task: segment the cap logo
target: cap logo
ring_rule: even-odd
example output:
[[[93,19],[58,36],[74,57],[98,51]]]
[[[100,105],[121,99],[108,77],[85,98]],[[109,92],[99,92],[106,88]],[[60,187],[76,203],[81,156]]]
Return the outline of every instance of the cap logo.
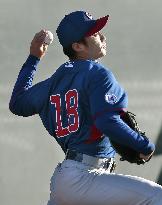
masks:
[[[92,20],[93,18],[91,14],[87,12],[86,11],[86,16],[90,19]]]
[[[106,93],[105,96],[106,103],[107,102],[111,104],[115,104],[117,102],[117,98],[114,94],[108,93]]]

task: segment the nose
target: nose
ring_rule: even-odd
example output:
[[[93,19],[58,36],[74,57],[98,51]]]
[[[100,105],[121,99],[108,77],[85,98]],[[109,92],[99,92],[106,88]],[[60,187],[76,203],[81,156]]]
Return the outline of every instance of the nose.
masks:
[[[106,41],[106,37],[101,33],[99,31],[99,34],[101,42],[102,42]]]

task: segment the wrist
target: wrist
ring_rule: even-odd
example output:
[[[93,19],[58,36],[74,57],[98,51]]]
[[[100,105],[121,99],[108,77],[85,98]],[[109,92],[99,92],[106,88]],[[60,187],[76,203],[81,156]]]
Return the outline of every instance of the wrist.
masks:
[[[30,59],[38,61],[40,61],[40,57],[35,56],[37,55],[29,54],[28,58],[29,56],[30,58]]]
[[[38,57],[30,54],[27,59],[25,63],[26,64],[31,65],[35,67],[37,66],[40,60]]]

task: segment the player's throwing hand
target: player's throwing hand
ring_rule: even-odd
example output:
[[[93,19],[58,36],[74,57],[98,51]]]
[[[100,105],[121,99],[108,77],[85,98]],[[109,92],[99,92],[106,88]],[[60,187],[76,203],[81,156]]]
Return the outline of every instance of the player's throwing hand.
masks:
[[[37,57],[37,58],[41,59],[45,54],[47,50],[48,46],[48,45],[44,43],[44,39],[46,38],[47,34],[46,30],[41,30],[40,32],[36,33],[31,43],[30,50],[30,54]]]

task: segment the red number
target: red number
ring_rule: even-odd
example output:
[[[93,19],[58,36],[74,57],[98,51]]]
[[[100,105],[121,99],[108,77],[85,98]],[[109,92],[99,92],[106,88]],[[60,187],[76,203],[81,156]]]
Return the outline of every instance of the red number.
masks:
[[[56,109],[56,130],[55,130],[57,137],[64,137],[72,132],[76,132],[78,130],[79,126],[79,117],[77,109],[78,109],[78,94],[77,90],[73,89],[75,90],[69,90],[65,95],[66,108],[68,120],[68,126],[64,128],[63,128],[62,124],[61,111],[61,98],[59,94],[55,95],[51,95],[50,98],[51,104],[54,104]],[[70,122],[71,119],[73,119],[73,123]]]
[[[77,109],[78,107],[78,92],[75,90],[70,90],[66,93],[65,97],[66,103],[66,107],[68,116],[69,132],[76,132],[74,131],[78,130],[79,124],[79,117]],[[70,124],[70,117],[73,116],[74,122],[73,124]],[[73,106],[71,106],[71,102],[72,98],[74,101]]]
[[[53,95],[50,97],[51,103],[51,104],[55,104],[56,112],[56,129],[55,131],[57,136],[59,137],[64,136],[69,134],[68,128],[63,128],[62,126],[61,111],[61,99],[59,94],[55,95]]]

